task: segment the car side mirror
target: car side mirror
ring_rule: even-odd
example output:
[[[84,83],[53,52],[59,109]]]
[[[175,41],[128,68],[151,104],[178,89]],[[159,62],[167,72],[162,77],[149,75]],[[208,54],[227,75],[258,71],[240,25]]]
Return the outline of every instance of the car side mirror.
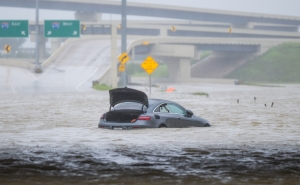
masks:
[[[189,116],[193,116],[193,112],[192,111],[188,109],[187,112],[188,117]]]

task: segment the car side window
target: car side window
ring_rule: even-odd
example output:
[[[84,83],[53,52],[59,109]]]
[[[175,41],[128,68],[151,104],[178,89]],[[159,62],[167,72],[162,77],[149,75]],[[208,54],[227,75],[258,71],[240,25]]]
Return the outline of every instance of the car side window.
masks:
[[[174,104],[168,104],[168,106],[170,109],[171,113],[185,114],[184,115],[186,114],[186,110],[179,106]]]
[[[155,112],[168,113],[170,113],[171,112],[169,107],[168,106],[168,105],[164,106],[159,106],[153,111]]]

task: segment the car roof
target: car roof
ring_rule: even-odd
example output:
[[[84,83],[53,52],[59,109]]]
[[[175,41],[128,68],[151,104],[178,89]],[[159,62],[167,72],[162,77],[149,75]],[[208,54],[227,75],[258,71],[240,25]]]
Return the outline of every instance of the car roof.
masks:
[[[147,99],[150,101],[155,101],[155,104],[164,103],[176,103],[176,102],[168,100],[162,99]]]

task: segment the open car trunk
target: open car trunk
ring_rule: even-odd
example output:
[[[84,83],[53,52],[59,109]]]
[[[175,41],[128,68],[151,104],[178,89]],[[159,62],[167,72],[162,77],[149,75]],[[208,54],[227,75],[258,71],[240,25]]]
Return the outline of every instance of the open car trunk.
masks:
[[[143,111],[139,110],[117,110],[113,111],[107,112],[105,116],[106,122],[111,122],[126,123],[135,122],[142,113],[144,113]]]

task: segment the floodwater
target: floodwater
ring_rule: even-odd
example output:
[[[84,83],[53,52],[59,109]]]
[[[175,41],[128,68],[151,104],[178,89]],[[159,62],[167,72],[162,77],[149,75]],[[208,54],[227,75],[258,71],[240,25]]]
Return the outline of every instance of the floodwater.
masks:
[[[108,91],[64,92],[27,93],[22,94],[14,93],[0,93],[0,184],[277,184],[300,184],[300,116],[299,112],[300,100],[300,85],[284,85],[276,87],[242,86],[215,84],[176,84],[167,86],[175,87],[176,91],[171,93],[160,92],[158,88],[152,90],[151,98],[160,98],[174,100],[191,110],[196,114],[209,120],[213,126],[205,128],[114,130],[98,129],[97,124],[102,113],[108,110],[109,106]],[[193,92],[207,92],[210,97],[192,95]],[[133,87],[147,92],[146,87]]]

